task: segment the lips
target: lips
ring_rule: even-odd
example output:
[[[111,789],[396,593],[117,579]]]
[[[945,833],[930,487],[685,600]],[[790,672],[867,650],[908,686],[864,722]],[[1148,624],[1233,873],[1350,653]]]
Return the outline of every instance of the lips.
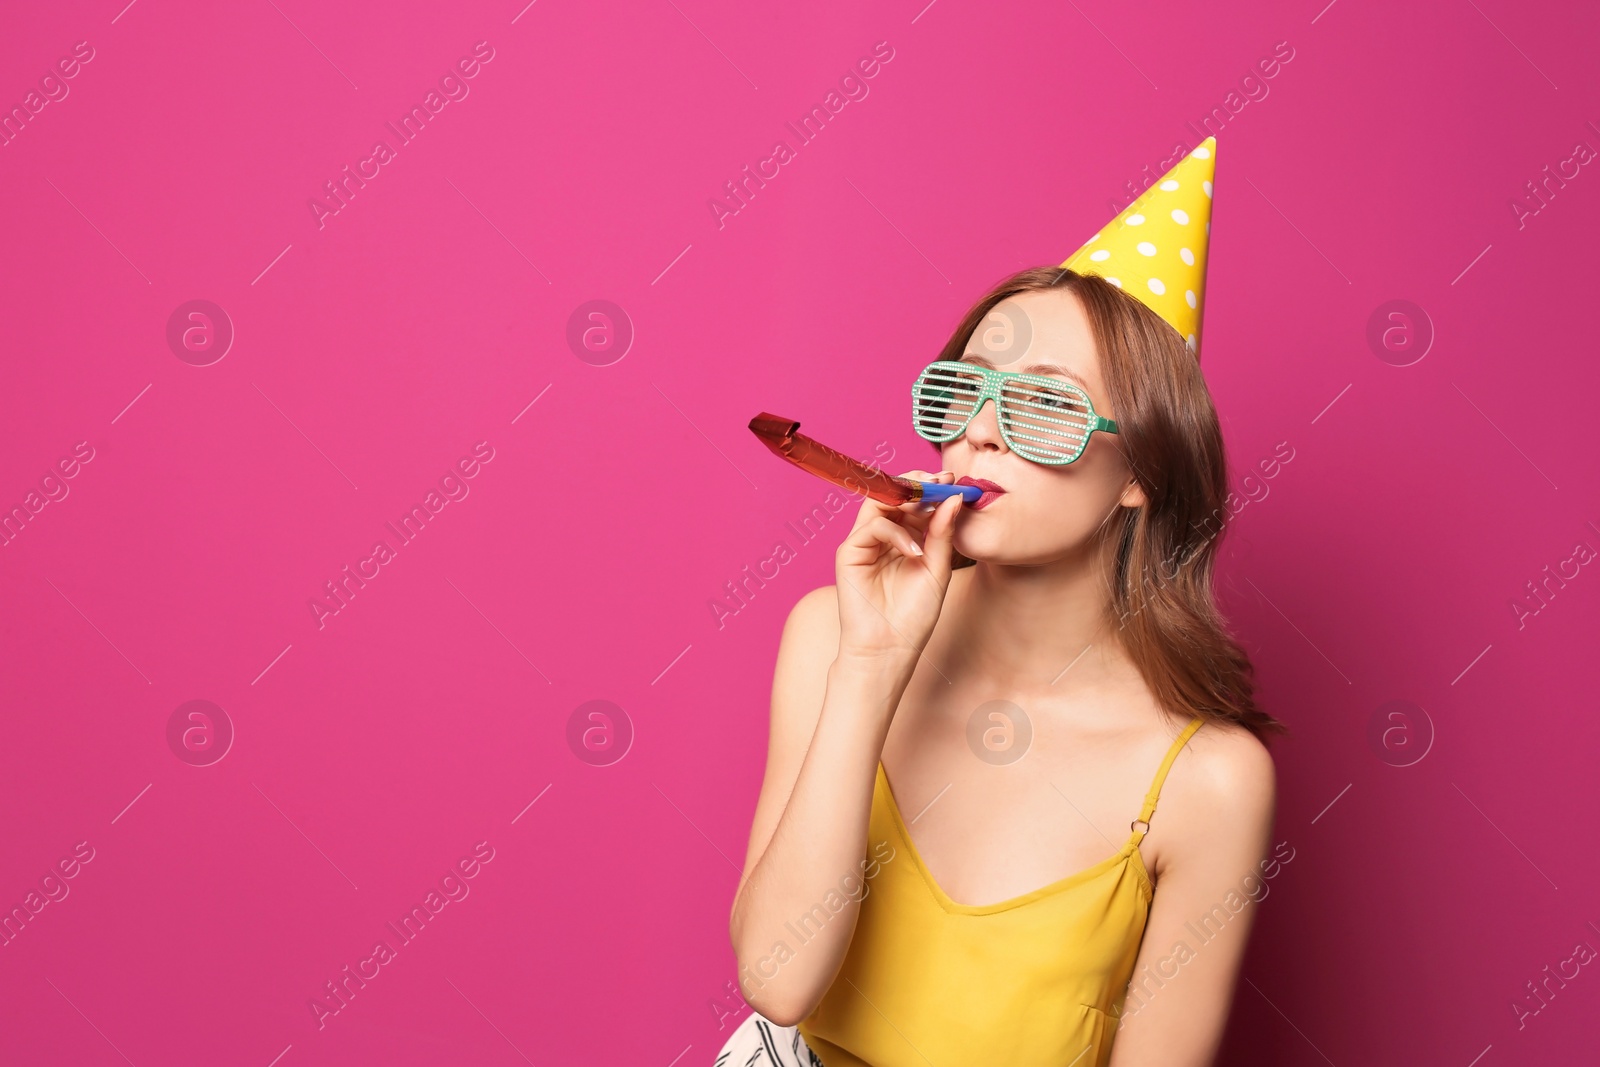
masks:
[[[996,483],[985,479],[964,476],[957,479],[955,484],[978,487],[983,491],[979,499],[971,507],[977,511],[987,507],[1005,493],[1005,489]]]

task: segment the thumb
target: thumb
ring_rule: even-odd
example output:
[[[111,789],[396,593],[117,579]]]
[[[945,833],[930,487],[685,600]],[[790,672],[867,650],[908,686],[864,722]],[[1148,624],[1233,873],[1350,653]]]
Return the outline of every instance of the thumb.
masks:
[[[929,523],[923,543],[925,561],[931,573],[942,583],[948,580],[951,570],[954,526],[958,515],[964,505],[964,499],[958,495],[942,501],[937,507]]]

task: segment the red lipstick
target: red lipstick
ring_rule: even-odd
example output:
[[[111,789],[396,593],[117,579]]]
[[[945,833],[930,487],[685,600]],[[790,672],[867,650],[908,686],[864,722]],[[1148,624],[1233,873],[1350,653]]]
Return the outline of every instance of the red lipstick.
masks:
[[[967,476],[956,479],[955,484],[978,487],[983,491],[977,502],[971,506],[976,510],[980,510],[988,506],[1006,492],[1003,487],[989,480]]]

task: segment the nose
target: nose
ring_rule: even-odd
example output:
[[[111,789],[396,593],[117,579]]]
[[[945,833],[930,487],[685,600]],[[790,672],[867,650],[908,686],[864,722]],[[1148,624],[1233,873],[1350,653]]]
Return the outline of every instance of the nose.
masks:
[[[997,406],[994,401],[986,398],[972,417],[964,432],[963,436],[972,448],[981,452],[997,452],[1006,451],[1007,447],[999,432]]]

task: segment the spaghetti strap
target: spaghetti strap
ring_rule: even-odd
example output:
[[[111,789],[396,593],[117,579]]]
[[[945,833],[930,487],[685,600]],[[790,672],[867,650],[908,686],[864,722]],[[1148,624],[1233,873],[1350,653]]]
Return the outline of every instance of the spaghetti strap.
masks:
[[[1169,771],[1177,756],[1184,746],[1203,724],[1203,718],[1197,715],[1184,729],[1169,748],[1156,774],[1139,816],[1130,826],[1134,834],[1135,840],[1141,839],[1150,827],[1149,820],[1154,813],[1162,786]],[[1137,828],[1141,822],[1144,826],[1143,831]]]

